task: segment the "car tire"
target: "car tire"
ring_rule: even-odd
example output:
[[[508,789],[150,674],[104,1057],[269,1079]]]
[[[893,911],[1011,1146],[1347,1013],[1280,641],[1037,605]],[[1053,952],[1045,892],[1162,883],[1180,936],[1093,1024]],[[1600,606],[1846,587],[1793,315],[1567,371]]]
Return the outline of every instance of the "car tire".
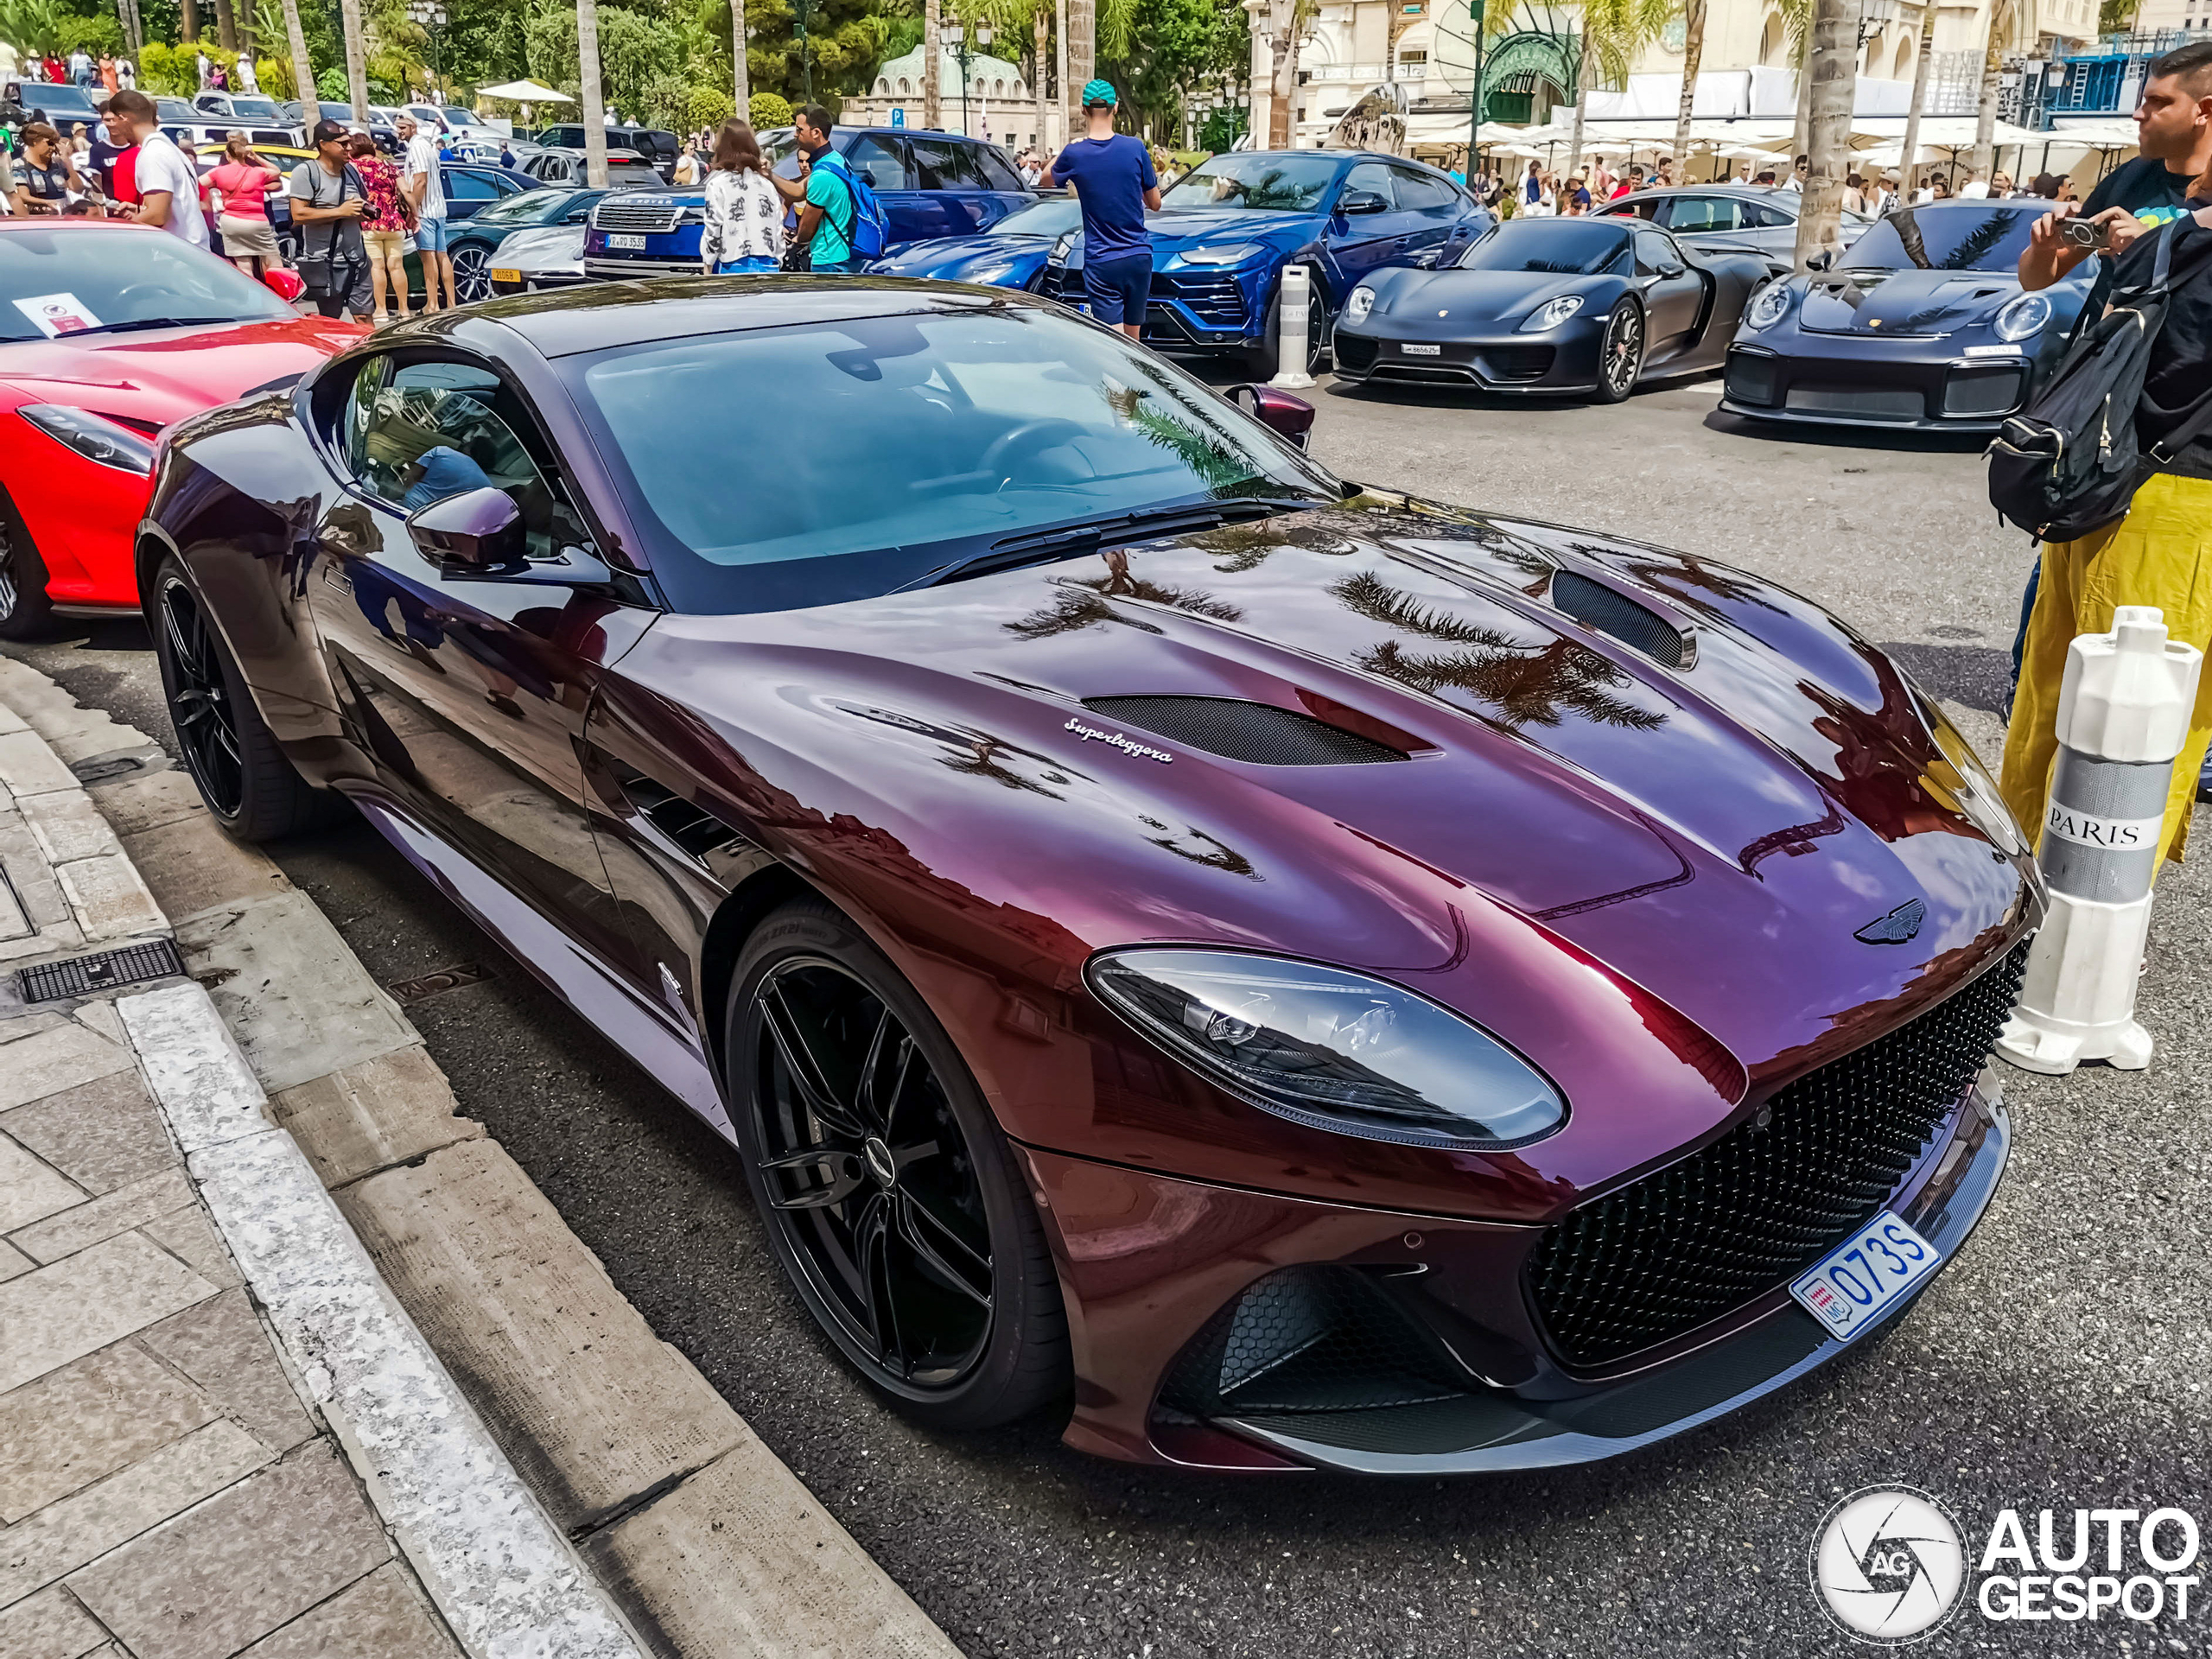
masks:
[[[476,243],[467,243],[454,251],[452,257],[455,292],[461,302],[467,303],[492,297],[489,251]]]
[[[1599,374],[1595,401],[1609,405],[1624,402],[1634,391],[1641,374],[1647,342],[1647,328],[1643,308],[1636,300],[1624,297],[1614,308],[1599,342]]]
[[[0,639],[23,642],[45,638],[55,629],[53,603],[48,591],[50,575],[10,496],[0,490]]]
[[[852,922],[823,900],[810,897],[786,904],[759,924],[739,956],[724,1015],[727,1093],[750,1185],[779,1264],[818,1325],[861,1377],[903,1414],[935,1429],[974,1430],[1014,1421],[1063,1398],[1071,1385],[1069,1341],[1056,1272],[1040,1221],[1011,1150],[962,1058],[916,991]],[[801,1073],[818,1080],[821,1091],[808,1093]]]
[[[1308,356],[1305,372],[1316,372],[1328,352],[1334,321],[1325,287],[1318,275],[1311,275],[1309,267]],[[1281,372],[1281,340],[1280,321],[1282,283],[1279,280],[1267,312],[1264,342],[1248,354],[1251,371],[1257,379],[1269,380]]]
[[[213,817],[232,836],[251,843],[272,840],[324,826],[348,810],[342,796],[309,785],[288,760],[261,715],[229,650],[209,618],[205,602],[175,554],[168,556],[156,572],[149,611],[166,702],[189,772]]]

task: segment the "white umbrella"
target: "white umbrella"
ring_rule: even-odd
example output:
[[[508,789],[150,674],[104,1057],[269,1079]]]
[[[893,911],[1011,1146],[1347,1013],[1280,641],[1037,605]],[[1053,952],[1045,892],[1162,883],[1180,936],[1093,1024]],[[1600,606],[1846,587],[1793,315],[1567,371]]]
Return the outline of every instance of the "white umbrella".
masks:
[[[529,104],[545,103],[573,103],[577,101],[569,95],[526,79],[480,89],[478,96]]]

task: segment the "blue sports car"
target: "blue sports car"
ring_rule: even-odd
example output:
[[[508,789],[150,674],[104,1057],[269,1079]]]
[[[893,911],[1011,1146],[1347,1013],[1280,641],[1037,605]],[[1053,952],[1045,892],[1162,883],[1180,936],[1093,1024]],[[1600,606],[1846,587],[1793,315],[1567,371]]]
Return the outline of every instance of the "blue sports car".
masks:
[[[1294,260],[1308,267],[1314,302],[1309,310],[1309,368],[1326,350],[1333,316],[1363,275],[1385,266],[1448,264],[1496,223],[1493,216],[1447,175],[1418,162],[1363,152],[1300,151],[1230,153],[1211,158],[1165,193],[1162,210],[1147,217],[1155,264],[1142,338],[1164,352],[1243,356],[1262,377],[1277,372],[1277,312],[1282,270]],[[1078,234],[1052,247],[1036,290],[1077,306],[1083,302],[1082,247]]]
[[[1722,410],[1760,420],[1986,433],[2021,406],[2056,365],[2089,293],[2097,262],[2087,262],[2066,281],[2034,294],[2021,289],[2016,267],[2036,221],[2051,205],[2041,200],[1954,200],[1922,205],[1882,219],[1826,268],[1777,280],[1753,297],[1726,359]]]
[[[1080,207],[1072,194],[1055,194],[1016,210],[981,234],[936,238],[905,245],[870,267],[871,273],[1027,289],[1033,288],[1056,243],[1080,230]]]

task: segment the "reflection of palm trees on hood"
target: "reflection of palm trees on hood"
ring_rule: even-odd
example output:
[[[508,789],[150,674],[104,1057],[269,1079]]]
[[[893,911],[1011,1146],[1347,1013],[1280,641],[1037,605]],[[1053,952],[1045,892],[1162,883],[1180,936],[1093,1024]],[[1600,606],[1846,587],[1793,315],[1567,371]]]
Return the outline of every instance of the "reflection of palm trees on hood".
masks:
[[[1205,594],[1179,589],[1128,575],[1126,553],[1106,554],[1109,572],[1107,576],[1063,580],[1060,591],[1050,605],[1003,625],[1008,632],[1029,640],[1073,632],[1096,623],[1116,623],[1155,633],[1163,632],[1154,623],[1122,613],[1108,601],[1112,597],[1129,597],[1232,623],[1242,618],[1241,609]]]
[[[1620,567],[1627,575],[1683,603],[1708,606],[1717,601],[1755,605],[1770,611],[1780,610],[1765,594],[1765,586],[1759,579],[1688,554],[1655,555],[1651,559],[1631,558],[1622,563],[1619,545],[1598,546],[1569,543],[1571,550],[1599,560],[1608,567]]]
[[[1569,709],[1586,720],[1634,729],[1654,730],[1665,723],[1664,713],[1641,708],[1612,692],[1632,683],[1628,674],[1607,659],[1573,641],[1555,637],[1541,644],[1519,642],[1503,632],[1426,605],[1366,572],[1332,585],[1332,594],[1357,613],[1399,631],[1465,647],[1457,652],[1430,655],[1408,652],[1397,639],[1387,640],[1352,658],[1357,665],[1437,696],[1450,689],[1467,692],[1486,705],[1492,718],[1511,729],[1529,724],[1556,726]]]
[[[1251,525],[1230,524],[1192,537],[1192,544],[1207,554],[1224,556],[1224,562],[1214,568],[1222,574],[1239,574],[1256,568],[1275,552],[1289,546],[1335,556],[1349,556],[1362,550],[1358,543],[1345,537],[1304,522],[1267,521]]]

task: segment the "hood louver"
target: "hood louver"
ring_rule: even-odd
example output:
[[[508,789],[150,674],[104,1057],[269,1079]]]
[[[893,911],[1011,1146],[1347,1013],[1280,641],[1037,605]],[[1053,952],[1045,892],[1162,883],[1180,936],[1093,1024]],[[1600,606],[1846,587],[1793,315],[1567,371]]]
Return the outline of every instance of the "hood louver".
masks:
[[[1552,579],[1549,601],[1558,609],[1599,633],[1605,633],[1669,668],[1681,668],[1687,654],[1687,643],[1681,632],[1662,616],[1603,583],[1573,571],[1560,570]]]
[[[1100,716],[1223,758],[1261,765],[1308,766],[1404,761],[1408,754],[1306,715],[1268,704],[1236,699],[1173,696],[1129,696],[1085,699],[1084,707]]]

